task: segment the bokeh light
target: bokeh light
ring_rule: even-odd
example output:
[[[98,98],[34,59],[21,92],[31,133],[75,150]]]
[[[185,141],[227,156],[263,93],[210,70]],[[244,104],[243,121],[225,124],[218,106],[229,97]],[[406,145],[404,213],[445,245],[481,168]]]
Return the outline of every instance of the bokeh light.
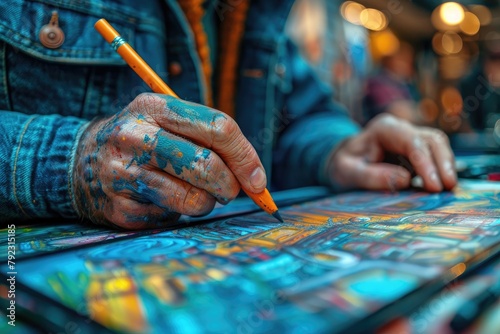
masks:
[[[462,51],[463,45],[463,41],[459,34],[452,31],[447,31],[443,33],[439,32],[434,35],[432,42],[433,48],[436,53],[440,55],[445,55],[456,54]]]
[[[378,60],[385,56],[391,55],[397,52],[400,46],[400,43],[398,39],[391,30],[387,29],[382,31],[377,32],[373,32],[370,36],[371,40],[370,43],[372,55],[375,60]]]
[[[458,115],[462,112],[463,106],[463,101],[460,93],[457,88],[450,86],[443,89],[440,100],[444,111],[447,115]]]
[[[380,11],[376,9],[370,8],[365,8],[360,14],[360,21],[362,25],[366,28],[370,30],[376,31],[380,31],[386,28],[388,23],[385,14]]]
[[[443,22],[451,26],[460,24],[463,20],[465,15],[464,8],[459,4],[455,2],[448,2],[441,5],[439,10],[440,16]]]
[[[347,1],[342,4],[342,5],[340,9],[341,14],[343,18],[349,22],[358,25],[362,24],[361,23],[360,18],[361,12],[366,9],[365,8],[364,6],[356,2],[352,1]]]
[[[442,36],[442,45],[444,50],[449,54],[454,54],[459,53],[462,49],[463,45],[463,41],[461,37],[457,33],[450,31],[446,31]]]
[[[489,25],[492,21],[492,14],[490,10],[490,9],[483,5],[472,5],[468,7],[471,12],[475,15],[476,15],[480,22],[481,27],[482,26]]]
[[[428,124],[435,122],[439,114],[439,108],[438,106],[434,100],[430,98],[423,98],[420,102],[420,108],[419,108],[423,121],[427,123]]]
[[[438,59],[438,66],[440,73],[442,79],[447,80],[456,80],[462,77],[465,73],[468,67],[468,59],[462,55],[450,55],[448,56],[443,56]]]
[[[474,35],[478,33],[480,29],[480,21],[478,17],[474,14],[470,12],[466,12],[464,15],[464,19],[463,20],[460,24],[459,26],[461,30],[464,34],[470,35]]]

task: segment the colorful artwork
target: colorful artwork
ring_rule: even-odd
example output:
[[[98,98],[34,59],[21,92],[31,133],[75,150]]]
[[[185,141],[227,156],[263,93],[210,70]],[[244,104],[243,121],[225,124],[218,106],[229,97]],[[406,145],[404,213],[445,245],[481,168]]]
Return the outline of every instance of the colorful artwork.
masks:
[[[486,289],[500,280],[500,259],[499,257],[467,278],[454,281],[436,294],[408,316],[399,319],[382,328],[378,333],[396,333],[419,334],[451,334],[455,333],[451,328],[450,323],[460,307]],[[477,333],[497,333],[500,326],[500,299],[496,303],[482,312],[480,317],[468,328],[461,332],[470,334]]]
[[[79,246],[96,243],[102,241],[111,240],[127,236],[133,235],[138,232],[112,230],[100,228],[96,226],[87,226],[76,223],[71,224],[21,226],[16,225],[15,234],[15,252],[16,260],[40,253],[46,253]],[[2,258],[6,257],[8,246],[8,228],[0,230],[0,252]]]
[[[201,217],[194,217],[182,216],[177,225],[167,226],[163,229],[135,231],[118,230],[79,222],[71,222],[29,225],[21,226],[16,223],[15,236],[15,253],[16,259],[29,257],[43,253],[48,253],[86,245],[90,245],[130,236],[154,234],[164,230],[212,220],[261,210],[251,199],[245,197],[237,199],[225,206],[219,205],[208,215]],[[277,193],[274,199],[281,205],[288,205],[297,201],[325,197],[328,193],[328,189],[321,187],[309,187],[298,190],[290,190]],[[0,229],[0,258],[6,258],[8,246],[8,228]]]
[[[294,333],[347,331],[363,319],[397,302],[401,305],[408,294],[436,280],[446,283],[444,277],[451,279],[463,273],[472,258],[500,242],[500,190],[476,190],[470,187],[457,189],[452,193],[431,194],[414,192],[388,193],[355,192],[279,209],[286,223],[280,224],[263,212],[219,220],[210,223],[121,240],[20,261],[17,265],[18,279],[23,285],[112,330],[141,333],[154,332],[239,332],[243,333],[278,332]]]

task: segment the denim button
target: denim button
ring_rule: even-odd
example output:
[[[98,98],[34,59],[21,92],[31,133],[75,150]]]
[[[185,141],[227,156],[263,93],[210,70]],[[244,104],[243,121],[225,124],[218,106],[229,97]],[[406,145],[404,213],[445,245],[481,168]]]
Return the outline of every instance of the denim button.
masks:
[[[54,49],[59,47],[63,44],[65,37],[64,33],[58,24],[58,12],[54,11],[51,18],[50,22],[42,27],[39,34],[39,38],[41,43],[47,48]]]
[[[182,69],[181,65],[177,62],[173,62],[169,64],[168,70],[170,74],[170,75],[175,76],[180,75],[182,71]]]
[[[283,77],[285,77],[284,76],[286,72],[286,67],[283,63],[279,63],[275,65],[275,70],[278,76]]]

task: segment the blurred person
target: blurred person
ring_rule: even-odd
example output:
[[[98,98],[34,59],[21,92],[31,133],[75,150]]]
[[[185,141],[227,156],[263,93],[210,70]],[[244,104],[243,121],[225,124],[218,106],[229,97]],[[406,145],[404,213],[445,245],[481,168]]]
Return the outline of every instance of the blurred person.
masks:
[[[27,221],[55,217],[74,218],[127,229],[159,227],[174,223],[183,214],[194,216],[208,214],[217,202],[227,203],[237,196],[241,187],[257,194],[269,184],[272,190],[324,184],[338,191],[356,188],[396,190],[409,187],[412,174],[402,166],[384,163],[386,151],[408,157],[416,174],[422,176],[425,190],[436,192],[452,188],[456,183],[453,155],[444,134],[434,129],[416,127],[405,121],[388,116],[377,117],[362,130],[351,120],[341,106],[332,102],[332,91],[319,81],[284,33],[284,26],[293,1],[244,0],[232,1],[179,0],[175,1],[89,0],[92,5],[71,1],[59,1],[56,13],[48,0],[0,2],[0,112],[2,119],[0,126],[0,221]],[[101,17],[107,18],[181,98],[147,93],[141,80],[91,27]]]
[[[416,124],[420,123],[420,114],[418,103],[420,99],[420,95],[414,82],[415,72],[415,52],[413,47],[408,43],[404,41],[399,41],[399,46],[391,53],[387,55],[383,55],[380,61],[380,66],[375,74],[367,80],[364,93],[363,106],[365,121],[366,122],[383,113],[388,113],[400,118]]]
[[[339,0],[298,0],[293,7],[287,24],[286,31],[321,80],[334,87],[332,98],[346,107],[351,117],[358,122],[362,120],[361,109],[361,93],[364,81],[369,73],[371,65],[368,47],[368,32],[366,28],[349,22],[342,17],[339,9],[343,1]]]
[[[469,132],[484,131],[491,132],[496,126],[499,127],[500,119],[500,34],[491,31],[487,36],[486,40],[482,44],[482,53],[477,62],[472,68],[470,74],[465,77],[460,84],[460,89],[463,101],[463,115],[464,119],[461,132]]]

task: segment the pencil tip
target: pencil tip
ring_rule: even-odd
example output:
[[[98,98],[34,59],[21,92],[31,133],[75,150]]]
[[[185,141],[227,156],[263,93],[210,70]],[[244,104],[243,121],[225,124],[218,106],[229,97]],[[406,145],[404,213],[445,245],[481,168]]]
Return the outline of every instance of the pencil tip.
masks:
[[[284,220],[283,219],[279,213],[279,211],[274,211],[276,212],[272,213],[273,218],[274,217],[281,222],[284,223]]]

